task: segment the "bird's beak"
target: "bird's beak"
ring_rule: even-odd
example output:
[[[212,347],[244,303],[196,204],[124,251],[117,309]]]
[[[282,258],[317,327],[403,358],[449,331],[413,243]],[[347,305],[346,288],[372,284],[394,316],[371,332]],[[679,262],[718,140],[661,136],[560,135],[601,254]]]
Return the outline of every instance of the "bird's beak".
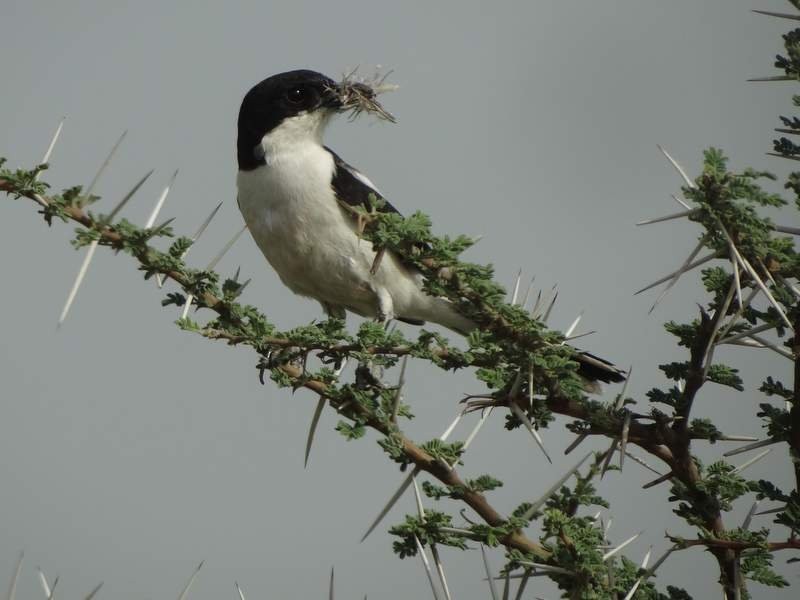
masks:
[[[341,95],[342,93],[340,85],[337,85],[326,88],[322,97],[322,106],[337,110],[343,109],[343,103]]]

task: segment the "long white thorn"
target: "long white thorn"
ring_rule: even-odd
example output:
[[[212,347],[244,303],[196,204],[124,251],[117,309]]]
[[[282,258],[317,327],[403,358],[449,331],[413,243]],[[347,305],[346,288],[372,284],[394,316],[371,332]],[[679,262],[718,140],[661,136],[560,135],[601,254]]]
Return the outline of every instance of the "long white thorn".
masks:
[[[639,577],[626,595],[624,600],[631,600],[643,580],[643,577]],[[641,564],[641,569],[646,569],[652,552],[652,546],[645,555],[643,560]]]
[[[759,326],[748,329],[740,333],[722,339],[719,343],[722,344],[726,344],[734,342],[750,336],[756,334],[776,328],[775,324],[767,323]]]
[[[728,451],[723,454],[724,457],[730,457],[742,453],[750,451],[774,444],[778,442],[778,440],[774,438],[770,438],[763,440],[759,441]]]
[[[48,164],[55,146],[61,134],[66,117],[62,117],[60,122],[42,159],[39,164]],[[34,180],[38,180],[41,174],[41,172],[37,173]]]
[[[43,571],[40,567],[37,567],[39,581],[42,586],[46,599],[49,599],[52,595],[52,590]]]
[[[404,356],[401,364],[401,368],[396,391],[394,396],[391,417],[391,421],[395,423],[397,422],[397,415],[402,395],[403,388],[405,383],[405,377],[408,360],[408,355]]]
[[[636,295],[640,294],[674,278],[675,276],[679,276],[716,258],[716,252],[712,253],[694,261],[689,264],[684,266],[677,270],[672,272],[656,281],[640,289],[633,294]]]
[[[196,243],[206,230],[219,211],[223,203],[219,202],[209,215],[203,222],[195,233],[191,238],[193,244],[182,253],[181,258],[185,258],[192,246]],[[159,287],[163,286],[164,281],[163,276],[159,275],[157,276]]]
[[[488,418],[491,414],[495,406],[490,406],[481,416],[478,422],[468,436],[465,441],[463,447],[464,451],[469,447]]]
[[[692,262],[703,247],[707,240],[708,236],[707,235],[702,237],[699,242],[681,266],[675,273],[667,285],[662,291],[653,304],[648,312],[648,314],[652,313],[657,306],[679,279],[681,275],[689,270]]]
[[[64,306],[63,307],[58,320],[57,327],[61,327],[67,316],[90,265],[99,244],[99,240],[93,240],[90,244],[85,255],[76,277],[70,290]]]
[[[312,418],[307,437],[304,460],[304,468],[307,467],[308,462],[317,426],[319,422],[322,412],[327,401],[326,397],[320,396],[314,412]]]
[[[671,194],[671,196],[675,201],[686,209],[688,210],[692,210],[692,207],[687,203],[683,200],[679,198],[674,194]]]
[[[680,165],[661,145],[657,145],[658,149],[660,150],[683,179],[687,186],[693,189],[697,189],[696,185],[688,176],[684,170]]]
[[[523,410],[519,408],[513,400],[511,400],[509,405],[513,414],[522,422],[548,461],[552,464],[552,460],[547,451],[539,434],[528,417]]]
[[[577,327],[581,320],[584,313],[582,310],[564,333],[564,338],[569,338]]]
[[[433,594],[434,600],[439,600],[439,595],[435,583],[433,575],[429,561],[422,545],[418,537],[414,535],[418,553],[420,556]]]
[[[240,600],[245,600],[245,597],[241,588],[238,583],[239,582],[235,582],[235,587],[238,594]]]
[[[562,485],[577,471],[592,454],[591,452],[585,455],[575,466],[568,471],[552,486],[537,500],[533,502],[523,516],[524,521],[530,520],[535,513],[539,510],[555,492],[559,490]]]
[[[178,170],[176,169],[165,188],[164,188],[148,218],[144,227],[146,229],[150,229],[154,224],[161,210],[178,174]]]
[[[794,331],[792,322],[788,318],[779,304],[772,295],[764,282],[758,275],[745,257],[743,257],[736,247],[732,238],[718,217],[717,223],[727,240],[736,258],[742,267],[751,277],[766,296],[788,327],[790,331]]]
[[[690,217],[697,213],[701,210],[696,208],[695,209],[691,209],[674,213],[660,217],[641,221],[636,223],[637,227],[638,226],[653,224],[667,221],[686,217]]]
[[[421,470],[416,465],[409,475],[404,479],[399,487],[379,513],[360,540],[361,543],[366,539],[382,520],[411,484],[414,478]],[[445,441],[455,428],[462,417],[464,413],[459,413],[455,419],[448,427],[439,439]]]
[[[92,600],[94,597],[104,585],[104,582],[101,581],[93,588],[85,598],[85,600]]]
[[[755,500],[751,506],[742,524],[741,529],[744,530],[748,530],[750,526],[752,519],[756,512],[759,505],[759,500]]]
[[[87,272],[99,244],[99,240],[93,240],[90,244],[75,280],[71,288],[64,306],[58,320],[57,327],[61,326],[65,320],[74,301],[78,291]],[[111,223],[113,219],[151,175],[154,172],[151,170],[128,192],[112,211],[109,215],[104,218],[104,223]]]
[[[206,270],[213,270],[222,259],[233,246],[239,238],[247,229],[247,225],[245,224],[225,245],[211,261],[207,265]],[[181,319],[187,318],[194,296],[190,293],[186,298],[183,311],[182,310]]]
[[[774,344],[765,338],[757,335],[748,335],[747,337],[762,345],[767,348],[771,349],[778,354],[792,361],[795,361],[795,356],[789,351]]]
[[[642,532],[640,532],[632,536],[611,550],[607,552],[602,556],[602,560],[605,561],[612,557],[627,546],[634,541],[640,536]]]
[[[24,558],[24,552],[20,552],[20,553],[9,587],[7,596],[7,600],[15,600],[15,596],[16,592],[17,584],[21,571],[22,566]]]
[[[493,600],[499,600],[497,591],[491,571],[491,567],[483,545],[482,543],[480,546],[484,565],[487,576],[489,582],[490,590],[491,595]]]
[[[103,173],[110,163],[113,157],[127,134],[127,129],[121,135],[116,142],[103,162],[93,178],[85,190],[83,197],[89,199]]]
[[[184,600],[187,598],[189,591],[195,580],[199,572],[204,565],[204,561],[201,561],[198,565],[188,581],[185,586],[180,595],[178,600]]]
[[[751,466],[762,459],[768,454],[772,451],[772,448],[768,448],[754,457],[742,464],[735,468],[731,473],[740,473],[747,468]]]
[[[522,274],[522,269],[520,269],[516,278],[510,302],[508,302],[512,305],[516,305],[517,300],[520,287],[521,278]]]
[[[752,9],[752,12],[763,15],[793,20],[800,20],[800,15],[791,14],[760,10]]]

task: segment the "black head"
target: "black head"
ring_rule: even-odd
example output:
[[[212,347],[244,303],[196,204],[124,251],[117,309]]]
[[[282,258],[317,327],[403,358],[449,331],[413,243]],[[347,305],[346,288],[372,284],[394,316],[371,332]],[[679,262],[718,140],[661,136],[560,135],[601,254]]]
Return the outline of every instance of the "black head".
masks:
[[[258,149],[263,136],[282,123],[284,119],[325,107],[333,109],[340,108],[341,103],[336,93],[337,85],[333,80],[317,72],[309,70],[297,70],[274,75],[262,81],[249,90],[242,101],[238,121],[237,155],[240,170],[251,170],[264,163],[264,158],[258,154]]]

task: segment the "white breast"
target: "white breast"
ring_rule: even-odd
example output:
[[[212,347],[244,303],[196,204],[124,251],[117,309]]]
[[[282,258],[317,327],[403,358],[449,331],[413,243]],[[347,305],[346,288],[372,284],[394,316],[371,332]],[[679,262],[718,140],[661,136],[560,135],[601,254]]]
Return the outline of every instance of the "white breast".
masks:
[[[373,255],[370,242],[359,239],[350,218],[342,213],[331,186],[334,164],[332,156],[319,144],[310,140],[306,143],[295,143],[266,155],[267,164],[251,171],[239,172],[237,180],[239,207],[256,242],[284,283],[295,292],[327,303],[349,308],[363,314],[374,315],[375,295],[371,288],[369,272]]]

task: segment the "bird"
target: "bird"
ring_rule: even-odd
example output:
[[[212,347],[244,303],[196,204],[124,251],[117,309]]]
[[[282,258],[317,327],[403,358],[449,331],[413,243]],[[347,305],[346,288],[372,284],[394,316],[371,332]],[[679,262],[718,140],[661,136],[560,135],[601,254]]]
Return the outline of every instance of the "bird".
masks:
[[[371,243],[360,235],[358,219],[349,207],[400,214],[367,176],[346,162],[323,142],[324,131],[333,117],[344,109],[338,84],[331,78],[312,70],[302,69],[272,75],[252,87],[242,100],[237,122],[237,202],[252,237],[283,283],[296,294],[317,300],[327,316],[343,319],[350,312],[385,323],[393,319],[417,325],[430,321],[467,336],[477,325],[457,311],[449,299],[429,295],[423,289],[423,275],[394,252],[387,251],[375,267],[376,252]],[[578,357],[580,373],[590,380],[621,381],[621,371],[606,361],[582,352]]]

